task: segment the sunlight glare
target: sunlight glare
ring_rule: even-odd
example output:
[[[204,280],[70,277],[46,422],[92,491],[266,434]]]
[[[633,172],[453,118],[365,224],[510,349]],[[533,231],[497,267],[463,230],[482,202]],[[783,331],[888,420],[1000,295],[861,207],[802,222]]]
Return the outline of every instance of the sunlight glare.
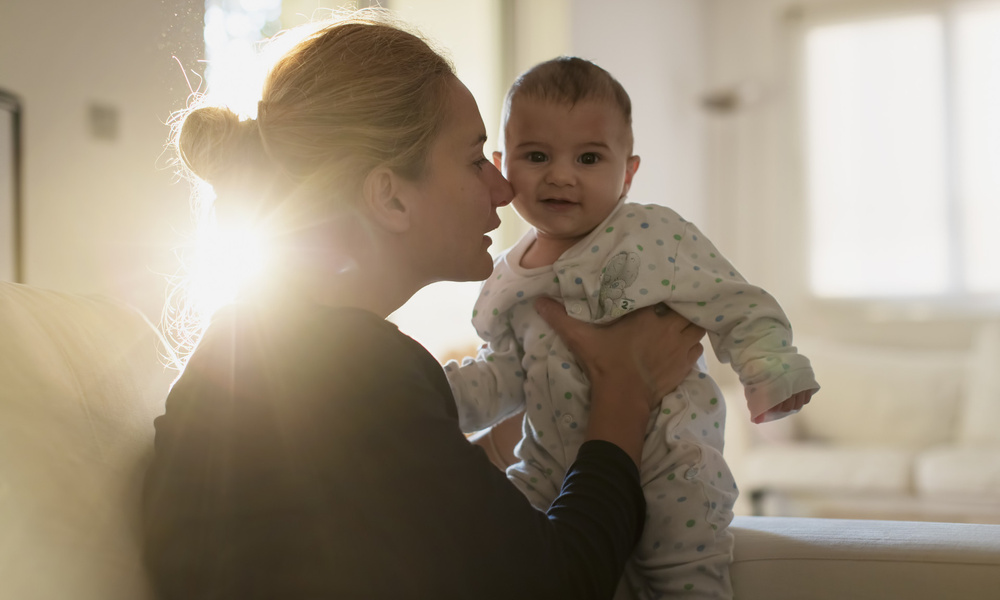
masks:
[[[196,233],[191,264],[189,297],[196,313],[202,319],[208,320],[220,308],[235,301],[239,293],[249,287],[258,287],[264,284],[264,277],[271,253],[268,241],[269,237],[261,227],[250,224],[220,227],[214,218],[205,218]]]

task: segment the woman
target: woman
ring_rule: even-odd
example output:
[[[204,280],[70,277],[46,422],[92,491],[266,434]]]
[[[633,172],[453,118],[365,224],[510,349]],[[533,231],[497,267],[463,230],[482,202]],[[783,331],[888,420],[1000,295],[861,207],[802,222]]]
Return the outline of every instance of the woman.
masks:
[[[146,561],[161,598],[610,598],[641,528],[645,508],[636,470],[651,406],[680,382],[701,351],[699,330],[674,315],[645,311],[604,330],[575,322],[553,301],[537,306],[587,369],[593,388],[588,439],[564,482],[562,494],[544,515],[533,508],[459,431],[455,405],[442,370],[427,351],[383,319],[424,285],[439,280],[480,280],[491,274],[488,232],[500,225],[495,209],[511,201],[511,189],[482,153],[486,135],[476,104],[448,63],[417,37],[388,22],[383,13],[368,13],[324,28],[295,46],[273,67],[266,81],[257,121],[240,122],[226,109],[200,108],[187,114],[177,142],[184,164],[218,190],[217,218],[255,224],[271,232],[282,291],[252,294],[216,315],[167,400],[166,413],[156,420],[156,453],[146,479],[144,514]]]

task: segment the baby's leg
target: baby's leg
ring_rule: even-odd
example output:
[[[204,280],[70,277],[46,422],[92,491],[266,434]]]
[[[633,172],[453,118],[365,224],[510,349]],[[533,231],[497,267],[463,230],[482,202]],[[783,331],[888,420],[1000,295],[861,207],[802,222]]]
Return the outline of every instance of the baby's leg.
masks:
[[[733,594],[728,570],[732,560],[733,540],[728,528],[733,516],[732,509],[737,496],[736,486],[721,453],[712,446],[695,441],[690,431],[658,431],[649,436],[665,442],[655,457],[650,455],[650,438],[643,456],[643,483],[647,506],[647,516],[644,530],[629,569],[629,583],[637,598],[646,599],[681,597],[699,599],[731,599]]]

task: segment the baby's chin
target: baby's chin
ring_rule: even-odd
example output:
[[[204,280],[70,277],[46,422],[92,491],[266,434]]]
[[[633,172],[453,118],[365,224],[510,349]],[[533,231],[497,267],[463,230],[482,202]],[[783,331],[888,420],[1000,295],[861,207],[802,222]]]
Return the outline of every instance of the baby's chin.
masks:
[[[585,231],[573,230],[561,230],[557,228],[540,228],[535,225],[536,239],[558,243],[567,249],[573,245],[587,237],[593,230],[593,228]]]

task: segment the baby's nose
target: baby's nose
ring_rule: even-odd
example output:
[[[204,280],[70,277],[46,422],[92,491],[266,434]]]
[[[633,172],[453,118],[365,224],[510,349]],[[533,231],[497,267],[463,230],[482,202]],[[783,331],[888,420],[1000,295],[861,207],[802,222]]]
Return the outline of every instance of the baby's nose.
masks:
[[[573,166],[561,161],[552,161],[547,170],[545,179],[546,183],[557,185],[571,185],[575,180],[575,176]]]

